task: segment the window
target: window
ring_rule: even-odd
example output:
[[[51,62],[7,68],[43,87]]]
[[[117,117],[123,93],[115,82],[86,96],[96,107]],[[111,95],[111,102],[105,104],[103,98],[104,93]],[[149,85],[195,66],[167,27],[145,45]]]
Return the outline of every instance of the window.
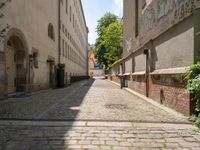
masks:
[[[73,28],[75,25],[74,14],[73,15]]]
[[[53,25],[50,23],[48,27],[48,34],[49,38],[52,38],[50,39],[55,40],[55,37]]]
[[[65,43],[65,57],[67,58],[68,53],[67,52],[67,47],[68,49],[67,43]]]
[[[139,0],[135,0],[135,37],[137,37],[139,33],[139,28],[138,30],[139,26],[138,27],[139,19],[138,21],[139,17],[139,15],[138,17],[139,13],[138,10],[139,12]]]
[[[67,33],[68,33],[66,28],[65,31],[65,35],[67,38]]]
[[[67,58],[69,59],[69,55],[71,55],[69,53],[70,49],[69,51],[70,48],[68,44],[67,54],[68,52],[67,56],[68,56]]]
[[[62,27],[62,31],[64,34],[65,30],[65,27],[63,23]]]
[[[68,15],[68,0],[66,0],[66,12]]]
[[[72,10],[70,5],[70,23],[72,19]]]
[[[64,40],[62,40],[62,51],[64,57],[65,46],[64,45]]]

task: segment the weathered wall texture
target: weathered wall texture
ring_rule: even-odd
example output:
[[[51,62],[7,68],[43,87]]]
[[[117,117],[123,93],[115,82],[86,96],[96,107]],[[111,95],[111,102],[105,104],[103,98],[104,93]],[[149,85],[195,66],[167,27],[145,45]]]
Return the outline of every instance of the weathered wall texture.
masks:
[[[161,75],[157,74],[159,75],[151,75],[150,80],[150,97],[157,101],[158,102],[163,104],[184,114],[187,115],[193,112],[195,110],[189,105],[191,105],[190,96],[189,92],[185,89],[187,83],[185,79],[185,76],[182,76],[178,74],[176,75]]]
[[[200,0],[139,0],[137,6],[136,0],[124,0],[124,53],[123,53],[126,58],[122,63],[127,67],[132,70],[133,75],[130,76],[130,80],[128,82],[128,86],[132,89],[142,94],[146,95],[146,88],[149,92],[149,96],[157,101],[182,113],[187,114],[193,111],[193,105],[190,100],[190,96],[186,88],[186,83],[183,76],[187,69],[180,69],[187,67],[195,62],[200,51],[200,37],[198,33],[200,30],[200,13],[199,9],[200,5]],[[149,66],[147,69],[149,73],[146,80],[145,74],[146,68],[146,56],[143,52],[144,48],[149,48],[149,60],[148,62]],[[131,66],[126,62],[129,57],[133,60]],[[136,12],[138,6],[138,16],[136,18],[137,11]]]
[[[194,61],[194,30],[193,17],[189,17],[183,21],[160,36],[153,41],[153,48],[155,48],[155,53],[151,56],[154,57],[155,65],[155,70],[160,69],[170,68],[185,67],[191,65]]]
[[[3,53],[0,52],[0,98],[2,98],[4,93],[4,85],[5,81],[4,78],[5,73],[4,69],[5,71],[4,57]]]
[[[30,61],[30,66],[27,66],[30,71],[30,88],[33,90],[37,90],[49,88],[52,81],[50,77],[50,64],[48,61],[54,61],[53,69],[58,63],[59,52],[58,47],[58,22],[60,21],[58,18],[58,5],[59,0],[42,0],[42,4],[40,0],[33,0],[29,1],[25,0],[14,0],[7,3],[5,7],[3,7],[2,12],[4,13],[4,17],[0,21],[1,26],[6,26],[8,23],[10,27],[8,32],[12,30],[18,30],[24,35],[24,39],[27,43],[27,47],[25,51],[27,51],[29,56],[35,52],[38,54],[37,59],[38,63],[38,67],[35,67]],[[77,75],[81,75],[83,76],[88,74],[86,63],[87,65],[87,53],[88,47],[87,34],[88,34],[85,22],[84,21],[84,14],[83,14],[81,2],[77,1],[76,6],[73,0],[69,0],[68,8],[69,10],[71,6],[71,14],[75,17],[72,17],[70,22],[69,11],[66,15],[66,9],[65,0],[61,7],[61,42],[64,40],[65,41],[63,48],[61,43],[60,55],[61,55],[61,63],[66,64],[65,70],[68,74]],[[49,24],[52,24],[54,31],[54,39],[49,38],[48,33],[48,28]],[[73,59],[69,60],[66,56],[72,54],[72,50],[77,53],[77,55],[73,55]],[[4,46],[0,45],[1,51],[6,52],[6,43],[5,41]],[[81,60],[81,65],[74,62],[75,58],[77,60]],[[76,32],[74,23],[75,24],[72,20],[76,21]],[[71,50],[65,45],[66,43],[70,46]],[[0,72],[5,71],[0,68]],[[28,62],[30,58],[26,58]],[[78,47],[75,47],[75,42]],[[0,79],[3,78],[1,74]],[[78,26],[79,28],[79,34],[78,31]],[[79,12],[76,10],[79,9]],[[79,14],[78,16],[77,11]]]

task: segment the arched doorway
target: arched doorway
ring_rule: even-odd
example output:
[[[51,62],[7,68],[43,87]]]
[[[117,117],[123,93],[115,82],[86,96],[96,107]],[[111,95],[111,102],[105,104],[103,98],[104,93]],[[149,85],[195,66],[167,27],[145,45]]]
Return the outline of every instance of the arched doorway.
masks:
[[[28,69],[27,69],[29,65],[28,66],[27,48],[22,34],[18,31],[17,32],[9,33],[8,37],[5,44],[6,48],[5,49],[5,65],[6,77],[7,85],[6,84],[7,91],[6,89],[8,95],[10,93],[21,92],[26,92],[27,90],[27,75]]]

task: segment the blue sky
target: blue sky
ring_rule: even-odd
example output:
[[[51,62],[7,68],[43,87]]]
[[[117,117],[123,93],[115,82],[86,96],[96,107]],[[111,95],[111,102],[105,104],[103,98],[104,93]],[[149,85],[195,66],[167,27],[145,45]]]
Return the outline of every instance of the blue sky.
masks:
[[[118,16],[122,17],[123,9],[123,0],[82,0],[83,7],[86,19],[87,25],[88,26],[90,31],[89,36],[89,42],[90,44],[94,44],[97,37],[96,31],[97,21],[98,20],[107,12],[110,12],[116,14]]]

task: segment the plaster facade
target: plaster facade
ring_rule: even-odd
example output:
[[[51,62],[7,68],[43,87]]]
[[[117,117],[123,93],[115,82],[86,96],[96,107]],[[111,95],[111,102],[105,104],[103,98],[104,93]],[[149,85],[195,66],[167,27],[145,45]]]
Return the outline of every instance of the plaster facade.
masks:
[[[13,47],[17,58],[16,66],[19,71],[18,57],[17,55],[21,56],[19,52],[23,52],[24,56],[21,61],[21,68],[22,66],[21,74],[27,74],[23,77],[24,83],[23,82],[24,91],[32,91],[45,89],[55,87],[56,81],[56,68],[58,63],[65,64],[65,73],[72,76],[87,76],[87,61],[88,29],[85,20],[82,5],[80,0],[44,0],[41,4],[40,0],[20,0],[16,1],[12,1],[7,3],[1,10],[4,15],[0,20],[1,28],[9,25],[9,27],[4,34],[4,38],[0,45],[0,58],[1,56],[0,65],[0,93],[1,97],[8,94],[8,84],[9,80],[8,67],[8,60],[11,58],[6,58],[6,54],[9,46]],[[75,26],[75,19],[76,21],[76,29]],[[68,13],[65,11],[70,10]],[[64,41],[64,44],[61,42]],[[18,77],[14,78],[19,78],[19,74]]]
[[[124,0],[124,15],[123,19],[124,23],[124,50],[123,54],[124,58],[123,61],[118,64],[119,67],[124,66],[121,73],[127,82],[129,87],[145,95],[154,99],[159,102],[180,112],[186,114],[190,114],[193,110],[192,102],[190,100],[190,95],[186,88],[187,83],[184,79],[184,75],[187,71],[189,66],[199,60],[200,45],[200,39],[198,32],[200,31],[199,20],[200,13],[199,9],[200,5],[200,0]],[[144,49],[148,49],[148,55],[144,55]],[[129,70],[129,75],[127,71],[123,72],[123,70]],[[132,64],[126,62],[130,62],[132,60]]]

